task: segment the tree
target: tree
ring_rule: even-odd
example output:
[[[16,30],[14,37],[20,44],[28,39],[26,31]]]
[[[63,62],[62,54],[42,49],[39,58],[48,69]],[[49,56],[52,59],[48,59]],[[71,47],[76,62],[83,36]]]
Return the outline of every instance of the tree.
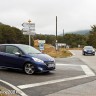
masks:
[[[91,29],[88,40],[87,42],[89,46],[90,45],[96,48],[96,25],[92,25],[94,26],[91,26]]]
[[[28,44],[28,39],[29,41],[28,36],[23,35],[22,31],[17,28],[9,26],[9,25],[0,24],[0,43],[5,43],[12,44],[10,43],[19,44],[17,43],[22,44]],[[33,39],[31,39],[32,44],[33,46]]]
[[[72,47],[78,47],[78,45],[82,45],[83,46],[87,44],[86,41],[87,43],[87,37],[85,35],[73,34],[65,34],[64,37],[64,41],[66,44],[71,46]]]

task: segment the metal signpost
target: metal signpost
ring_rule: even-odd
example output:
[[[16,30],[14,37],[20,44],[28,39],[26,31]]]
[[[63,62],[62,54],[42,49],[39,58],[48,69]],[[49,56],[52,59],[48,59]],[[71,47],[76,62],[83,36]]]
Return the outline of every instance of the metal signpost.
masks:
[[[23,30],[23,34],[28,35],[29,35],[29,45],[31,45],[31,35],[35,35],[36,34],[35,31],[35,23],[31,23],[31,20],[29,20],[28,23],[23,23],[22,25],[23,27],[22,32]]]
[[[56,52],[58,49],[58,45],[57,34],[57,15],[56,18],[56,40],[55,44],[56,48]]]

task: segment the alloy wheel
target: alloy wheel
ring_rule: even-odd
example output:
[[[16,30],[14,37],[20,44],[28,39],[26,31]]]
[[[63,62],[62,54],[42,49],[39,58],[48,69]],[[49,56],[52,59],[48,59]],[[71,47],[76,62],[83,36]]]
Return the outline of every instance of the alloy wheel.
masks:
[[[28,63],[29,64],[26,64],[24,69],[25,73],[30,75],[34,73],[35,72],[34,67],[32,64]]]

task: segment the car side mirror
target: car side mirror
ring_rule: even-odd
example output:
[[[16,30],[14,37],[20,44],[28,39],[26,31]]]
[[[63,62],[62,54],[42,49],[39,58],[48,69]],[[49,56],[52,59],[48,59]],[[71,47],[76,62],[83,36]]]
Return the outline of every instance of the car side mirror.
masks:
[[[18,52],[15,52],[15,55],[20,56],[22,55]]]

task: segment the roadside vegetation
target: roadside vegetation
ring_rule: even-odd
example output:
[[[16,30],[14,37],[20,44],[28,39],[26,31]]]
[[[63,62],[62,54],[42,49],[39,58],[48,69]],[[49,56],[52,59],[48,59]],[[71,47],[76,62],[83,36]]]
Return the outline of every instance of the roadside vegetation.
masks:
[[[67,34],[63,34],[62,36],[60,35],[57,36],[58,43],[66,43],[64,44],[69,45],[70,48],[78,48],[78,46],[79,44],[81,49],[82,48],[86,45],[90,45],[96,48],[96,25],[92,25],[94,26],[91,26],[91,29],[89,33],[90,34],[86,34],[82,35],[73,33]],[[6,25],[2,23],[0,23],[0,44],[8,43],[9,44],[15,43],[16,44],[20,43],[21,44],[28,44],[29,40],[28,37],[29,39],[28,35],[23,35],[23,34],[22,30],[19,29],[15,27],[12,27],[8,25]],[[31,36],[31,45],[34,46],[34,40],[38,40],[37,39],[41,40],[45,40],[46,42],[46,44],[52,44],[50,45],[55,46],[55,43],[56,39],[55,35],[39,34],[34,35],[36,36]],[[64,51],[63,54],[65,51],[65,49],[62,50]],[[63,49],[59,50],[60,51]],[[50,54],[49,52],[48,54]],[[55,55],[55,52],[54,53]],[[57,53],[58,55],[58,52]]]
[[[7,93],[9,92],[8,89],[7,89],[4,87],[0,86],[0,96],[18,96],[15,94]],[[5,92],[5,93],[4,94],[4,92]]]
[[[45,53],[55,58],[64,58],[72,56],[72,54],[67,50],[69,49],[61,48],[60,48],[56,51],[54,46],[47,44],[44,45],[45,49],[43,52],[44,53]]]

